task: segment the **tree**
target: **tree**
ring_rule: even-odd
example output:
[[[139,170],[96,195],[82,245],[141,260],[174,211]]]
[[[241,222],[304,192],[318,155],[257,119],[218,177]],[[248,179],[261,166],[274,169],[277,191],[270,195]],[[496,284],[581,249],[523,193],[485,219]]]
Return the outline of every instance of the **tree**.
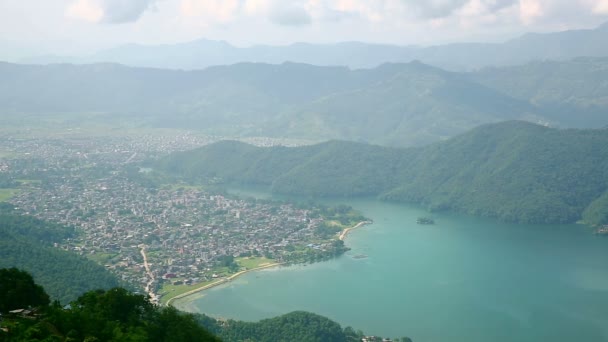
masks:
[[[47,306],[50,302],[50,298],[43,288],[35,283],[32,276],[28,273],[15,268],[8,269],[0,269],[0,312],[7,312],[12,310],[30,307]]]
[[[219,341],[214,336],[205,330],[198,324],[193,315],[189,314],[181,313],[173,307],[167,307],[158,310],[158,314],[154,318],[153,324],[150,324],[149,333],[149,341],[154,342],[168,342],[191,341]]]

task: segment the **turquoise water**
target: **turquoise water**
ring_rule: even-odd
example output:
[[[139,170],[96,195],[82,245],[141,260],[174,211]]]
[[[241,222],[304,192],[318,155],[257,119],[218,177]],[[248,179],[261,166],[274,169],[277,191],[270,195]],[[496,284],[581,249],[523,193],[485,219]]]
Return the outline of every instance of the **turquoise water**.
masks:
[[[465,216],[435,214],[436,226],[422,226],[415,223],[417,217],[427,214],[420,209],[370,200],[349,200],[345,201],[374,220],[373,224],[352,232],[345,241],[352,251],[336,260],[305,266],[286,267],[247,274],[228,284],[205,292],[200,296],[176,304],[182,308],[221,317],[253,321],[299,310],[311,311],[331,318],[345,326],[350,325],[367,333],[393,337],[410,336],[417,342],[452,341],[482,342],[495,341],[608,341],[608,239],[592,235],[589,229],[579,225],[558,225],[536,226],[507,224]],[[367,258],[353,258],[363,254]]]

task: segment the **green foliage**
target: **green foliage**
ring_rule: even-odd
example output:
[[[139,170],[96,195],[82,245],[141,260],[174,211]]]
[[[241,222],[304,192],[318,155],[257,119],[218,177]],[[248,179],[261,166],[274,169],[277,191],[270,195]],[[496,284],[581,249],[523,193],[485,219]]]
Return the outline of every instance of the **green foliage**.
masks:
[[[519,121],[486,125],[444,142],[420,148],[398,149],[354,143],[334,141],[317,145],[292,148],[259,148],[235,142],[221,142],[195,150],[172,155],[159,162],[159,168],[191,180],[207,177],[221,177],[224,181],[266,185],[275,193],[312,196],[378,196],[383,199],[423,204],[434,210],[453,210],[507,221],[537,223],[575,222],[580,219],[584,209],[608,189],[608,130],[558,130]]]
[[[595,200],[587,207],[583,213],[583,219],[585,223],[590,224],[595,226],[608,225],[608,191],[601,196]]]
[[[70,309],[62,309],[59,305],[46,306],[48,302],[40,304],[43,314],[36,318],[10,318],[7,324],[8,332],[0,332],[0,339],[4,341],[133,341],[167,342],[190,341],[220,341],[199,325],[192,315],[184,314],[171,307],[165,308],[156,308],[143,296],[130,293],[126,290],[121,288],[115,288],[107,291],[100,290],[88,292],[72,303]],[[16,286],[8,291],[12,293],[20,287]]]
[[[235,258],[231,255],[221,255],[223,256],[218,256],[216,259],[217,266],[220,267],[226,267],[233,271],[237,270],[239,266],[238,265],[235,261]]]
[[[5,313],[12,310],[33,307],[44,306],[49,304],[50,300],[43,288],[35,283],[31,275],[16,268],[4,269],[0,269],[0,313]]]
[[[8,175],[4,173],[0,173],[0,189],[15,188],[19,186],[19,182],[18,182],[13,179]]]
[[[10,211],[6,213],[0,213],[0,229],[5,232],[14,235],[27,238],[28,240],[37,241],[48,244],[62,241],[63,240],[75,236],[75,228],[64,226],[57,224],[40,220],[31,216],[27,216],[15,214]]]
[[[308,342],[344,342],[349,341],[350,335],[346,332],[351,332],[356,335],[352,329],[344,331],[339,324],[325,317],[311,313],[298,311],[281,316],[256,322],[246,322],[230,320],[224,323],[215,320],[209,317],[202,315],[197,316],[199,322],[208,329],[227,341],[285,342],[297,341]]]
[[[326,222],[322,222],[316,229],[316,233],[323,238],[327,238],[334,235],[339,232],[341,231],[341,226],[333,225]]]
[[[52,247],[52,243],[59,242],[75,233],[73,228],[63,226],[29,217],[16,214],[5,213],[0,215],[0,267],[16,267],[30,272],[38,282],[46,288],[51,297],[65,303],[75,299],[84,292],[99,288],[110,288],[118,285],[116,278],[101,266],[81,256]]]

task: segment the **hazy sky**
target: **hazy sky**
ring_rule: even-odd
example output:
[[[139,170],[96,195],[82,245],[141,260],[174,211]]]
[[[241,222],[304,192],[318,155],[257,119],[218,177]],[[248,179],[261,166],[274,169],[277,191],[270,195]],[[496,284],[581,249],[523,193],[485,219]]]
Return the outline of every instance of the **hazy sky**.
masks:
[[[80,53],[131,42],[150,44],[183,42],[203,37],[218,40],[225,40],[240,46],[256,44],[285,44],[297,41],[317,42],[356,41],[425,45],[459,41],[500,41],[528,31],[542,32],[576,28],[590,28],[608,20],[608,0],[339,0],[55,0],[0,0],[0,49],[26,53],[29,47],[32,52]]]

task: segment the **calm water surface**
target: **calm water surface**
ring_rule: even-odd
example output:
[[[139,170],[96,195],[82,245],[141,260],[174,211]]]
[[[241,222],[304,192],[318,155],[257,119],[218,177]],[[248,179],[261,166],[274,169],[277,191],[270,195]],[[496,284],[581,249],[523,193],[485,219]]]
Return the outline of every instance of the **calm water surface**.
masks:
[[[592,235],[589,229],[579,225],[556,225],[538,226],[506,224],[472,217],[445,214],[435,215],[436,226],[422,226],[415,223],[417,217],[427,214],[421,209],[371,200],[343,200],[374,220],[374,224],[355,231],[348,236],[346,243],[352,250],[338,259],[306,266],[286,267],[247,274],[230,283],[176,303],[181,308],[220,317],[254,321],[298,310],[311,311],[331,318],[346,326],[350,325],[367,333],[393,337],[410,336],[416,342],[449,341],[485,342],[492,341],[608,341],[608,239]]]

